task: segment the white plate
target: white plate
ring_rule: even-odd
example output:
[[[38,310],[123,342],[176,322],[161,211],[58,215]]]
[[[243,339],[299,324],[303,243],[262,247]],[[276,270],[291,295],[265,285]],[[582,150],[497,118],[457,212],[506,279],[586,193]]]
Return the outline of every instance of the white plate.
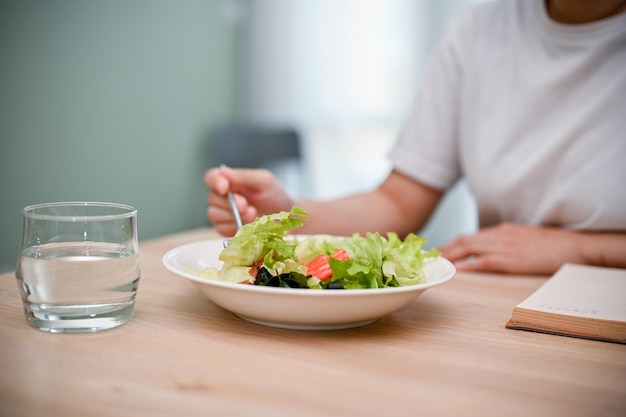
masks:
[[[193,274],[209,266],[221,269],[222,263],[219,259],[219,255],[223,248],[223,238],[187,244],[170,250],[163,257],[163,265],[172,272],[189,280],[207,297],[217,305],[250,322],[273,327],[306,330],[324,330],[350,328],[369,324],[408,305],[428,288],[444,283],[453,277],[456,272],[454,265],[447,259],[440,257],[432,260],[424,265],[427,282],[419,285],[376,289],[327,290],[294,289],[238,284],[208,279]]]

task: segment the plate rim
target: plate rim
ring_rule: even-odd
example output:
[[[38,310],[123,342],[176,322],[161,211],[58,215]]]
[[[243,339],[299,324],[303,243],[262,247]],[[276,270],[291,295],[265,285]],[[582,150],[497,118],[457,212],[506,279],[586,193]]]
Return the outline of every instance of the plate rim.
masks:
[[[390,294],[422,290],[442,284],[452,279],[456,274],[456,268],[454,264],[446,258],[440,256],[428,262],[443,262],[446,266],[446,273],[438,280],[414,285],[394,287],[340,290],[315,290],[291,288],[284,288],[250,285],[210,279],[198,276],[177,267],[173,261],[177,255],[183,253],[186,249],[198,247],[209,244],[222,243],[223,239],[215,238],[183,244],[168,250],[162,257],[162,263],[164,267],[174,274],[193,282],[211,286],[242,291],[257,292],[269,294],[289,294],[293,296],[320,297],[318,296],[331,297],[349,297],[356,296]]]

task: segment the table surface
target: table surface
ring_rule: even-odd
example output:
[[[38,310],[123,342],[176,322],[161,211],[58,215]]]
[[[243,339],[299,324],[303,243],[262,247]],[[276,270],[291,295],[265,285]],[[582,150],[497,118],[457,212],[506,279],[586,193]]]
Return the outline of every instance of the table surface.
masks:
[[[308,331],[277,329],[247,322],[211,303],[190,282],[167,271],[160,261],[166,251],[179,245],[218,237],[213,230],[205,228],[145,241],[140,244],[142,274],[133,320],[120,328],[93,334],[48,334],[27,326],[13,272],[0,275],[0,416],[280,416],[487,416],[626,416],[626,345],[505,329],[513,308],[545,282],[545,277],[460,273],[443,285],[428,290],[408,306],[363,328],[326,331]]]

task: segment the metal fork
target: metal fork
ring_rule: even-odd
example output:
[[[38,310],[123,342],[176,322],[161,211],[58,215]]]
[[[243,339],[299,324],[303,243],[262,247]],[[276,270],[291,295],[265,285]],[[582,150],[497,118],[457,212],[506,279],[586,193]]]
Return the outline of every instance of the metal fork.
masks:
[[[237,232],[242,226],[242,222],[240,214],[237,208],[236,204],[232,190],[229,189],[227,195],[231,211],[234,217],[237,229]],[[225,248],[226,247],[231,239],[227,238],[226,240],[225,238],[223,244]]]

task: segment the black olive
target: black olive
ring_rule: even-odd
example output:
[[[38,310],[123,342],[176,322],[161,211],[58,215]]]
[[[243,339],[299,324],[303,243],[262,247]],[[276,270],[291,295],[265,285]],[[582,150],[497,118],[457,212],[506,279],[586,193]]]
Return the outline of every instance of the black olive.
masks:
[[[344,289],[343,282],[340,280],[328,283],[326,289]]]

